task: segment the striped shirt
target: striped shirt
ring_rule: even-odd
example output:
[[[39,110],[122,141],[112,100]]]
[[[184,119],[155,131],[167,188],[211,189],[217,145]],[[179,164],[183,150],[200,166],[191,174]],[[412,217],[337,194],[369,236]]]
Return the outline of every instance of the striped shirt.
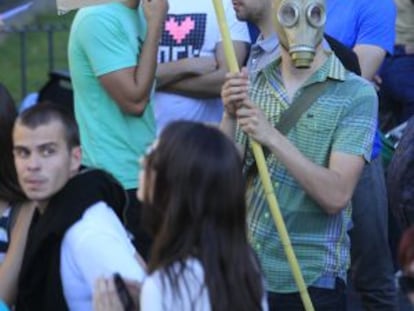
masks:
[[[0,265],[3,261],[6,253],[8,249],[9,244],[10,216],[11,208],[7,208],[0,216]]]
[[[321,166],[327,167],[331,152],[339,152],[363,157],[369,162],[377,116],[377,99],[375,91],[371,85],[361,78],[347,71],[336,57],[329,52],[329,57],[323,66],[313,74],[295,94],[294,99],[309,85],[330,79],[334,81],[302,116],[288,134],[288,138],[304,156]],[[350,204],[338,214],[329,215],[306,193],[298,182],[291,176],[286,167],[271,154],[266,159],[276,196],[290,236],[291,241],[307,285],[332,288],[336,277],[346,278],[346,271],[349,264],[349,254],[350,244],[347,230],[351,217],[351,208]],[[298,291],[266,201],[266,197],[258,176],[254,176],[247,190],[249,239],[259,258],[268,284],[268,291],[285,293]],[[280,57],[257,74],[251,84],[249,95],[252,101],[262,109],[271,123],[275,125],[278,121],[281,113],[289,107],[289,100],[280,75]],[[238,126],[235,141],[245,146],[249,139]],[[248,147],[245,154],[245,169],[254,164],[253,155]]]

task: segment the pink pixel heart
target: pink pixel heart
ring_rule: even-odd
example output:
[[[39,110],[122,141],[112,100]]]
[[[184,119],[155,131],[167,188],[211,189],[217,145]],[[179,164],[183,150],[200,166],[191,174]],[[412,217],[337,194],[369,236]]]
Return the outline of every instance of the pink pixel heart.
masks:
[[[169,17],[168,21],[166,21],[165,28],[165,29],[173,38],[179,45],[195,27],[195,23],[193,19],[189,16],[187,16],[181,23],[177,22],[174,17]]]

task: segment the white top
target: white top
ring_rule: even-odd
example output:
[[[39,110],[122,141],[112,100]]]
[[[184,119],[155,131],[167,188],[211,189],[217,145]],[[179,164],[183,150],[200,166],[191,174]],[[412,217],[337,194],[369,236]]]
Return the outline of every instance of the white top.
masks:
[[[158,62],[161,63],[176,61],[180,59],[197,57],[202,56],[209,56],[214,57],[217,44],[222,41],[213,3],[211,0],[206,1],[182,0],[169,0],[169,9],[158,50]],[[189,120],[212,123],[219,123],[221,119],[223,111],[222,103],[220,98],[200,99],[164,92],[156,92],[154,100],[155,105],[154,110],[157,126],[158,135],[166,125],[173,121],[182,119]],[[248,30],[246,23],[237,20],[232,4],[231,0],[223,0],[224,11],[232,40],[251,43]]]
[[[196,259],[188,259],[186,262],[186,267],[183,273],[183,277],[179,281],[179,288],[181,295],[173,294],[172,289],[166,277],[158,270],[146,278],[141,291],[140,300],[140,311],[174,311],[178,310],[183,311],[210,311],[211,309],[207,288],[204,283],[204,272],[201,263]],[[262,310],[268,310],[268,307],[265,292],[262,302]],[[179,265],[177,263],[174,268],[179,269]]]
[[[138,263],[134,256],[136,252],[128,237],[127,233],[114,211],[103,202],[98,202],[87,209],[82,218],[69,228],[64,237],[61,248],[61,262],[60,269],[64,295],[70,310],[83,311],[88,311],[92,310],[92,295],[95,282],[98,277],[111,277],[115,272],[119,272],[123,278],[142,282],[145,276],[145,271]]]

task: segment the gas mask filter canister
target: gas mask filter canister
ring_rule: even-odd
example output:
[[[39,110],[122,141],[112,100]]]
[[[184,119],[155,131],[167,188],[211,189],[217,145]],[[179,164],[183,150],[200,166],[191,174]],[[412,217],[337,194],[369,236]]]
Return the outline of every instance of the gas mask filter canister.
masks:
[[[289,53],[293,63],[296,68],[308,68],[310,67],[315,55],[316,48],[322,41],[326,19],[325,0],[274,0],[273,7],[275,12],[273,16],[274,26],[279,36],[280,43]]]

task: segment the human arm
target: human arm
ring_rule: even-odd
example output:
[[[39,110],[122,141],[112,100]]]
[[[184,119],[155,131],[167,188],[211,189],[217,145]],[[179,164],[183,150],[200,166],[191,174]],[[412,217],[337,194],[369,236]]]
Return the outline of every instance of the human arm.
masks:
[[[328,213],[335,213],[345,207],[351,196],[364,162],[362,155],[366,157],[369,152],[368,144],[372,142],[372,137],[374,130],[374,117],[377,106],[375,104],[375,93],[368,84],[369,92],[365,89],[358,94],[359,101],[355,100],[349,114],[337,126],[336,132],[338,136],[335,141],[341,142],[332,146],[332,152],[328,159],[327,167],[314,163],[307,158],[284,136],[270,124],[261,110],[248,99],[240,105],[236,113],[238,124],[245,133],[262,145],[267,147],[286,168],[308,194]],[[222,92],[224,103],[230,101],[230,97],[242,92],[243,84],[236,82],[244,77],[235,77],[232,83],[225,84],[227,90]],[[360,119],[357,115],[364,113],[372,117],[369,121],[365,118]],[[363,101],[372,101],[367,109]],[[353,148],[348,149],[344,148],[351,141]],[[346,137],[353,133],[356,137],[351,140]],[[354,111],[355,107],[363,106],[363,108]],[[355,141],[364,140],[364,144],[356,142]],[[354,128],[358,131],[359,135],[355,135]],[[364,130],[358,130],[362,125]],[[355,143],[358,147],[353,147]]]
[[[233,141],[235,141],[237,122],[236,113],[237,109],[241,106],[244,101],[248,99],[248,90],[249,86],[247,69],[244,67],[240,72],[236,73],[227,73],[225,77],[225,81],[222,87],[221,92],[221,98],[223,103],[224,111],[222,119],[220,124],[220,128],[223,133]],[[246,147],[236,142],[236,146],[242,158],[244,157],[244,148]]]
[[[157,83],[157,89],[162,90],[167,84],[176,82],[185,78],[193,77],[209,73],[214,71],[217,67],[217,63],[215,57],[195,57],[191,58],[185,58],[165,63],[159,63],[157,67],[156,75]]]
[[[215,41],[214,49],[209,48],[207,53],[214,53],[214,56],[217,63],[216,69],[214,71],[195,77],[184,79],[166,86],[165,91],[196,98],[216,98],[220,96],[220,92],[227,70],[223,44],[221,41],[218,26],[214,28],[208,28],[206,36],[211,37],[216,37]],[[243,65],[248,53],[248,43],[250,43],[250,39],[247,25],[237,19],[231,0],[224,0],[223,2],[225,17],[233,44],[239,66]]]
[[[12,230],[9,247],[4,260],[0,267],[0,299],[4,300],[9,306],[13,306],[17,292],[17,284],[27,240],[28,232],[35,208],[33,203],[26,202],[21,207],[15,224]]]
[[[264,146],[266,146],[287,169],[303,188],[314,200],[318,202],[322,209],[329,214],[334,214],[338,212],[347,205],[350,199],[364,164],[364,160],[362,156],[351,155],[339,152],[332,152],[329,158],[328,168],[314,163],[302,154],[291,142],[269,123],[261,110],[249,101],[246,101],[242,108],[238,109],[237,114],[239,124],[242,130],[252,138]]]
[[[159,40],[161,35],[162,27],[166,13],[168,9],[168,4],[166,0],[143,0],[142,3],[148,25],[147,29],[147,33],[139,58],[139,64],[125,68],[109,72],[99,76],[100,82],[108,93],[125,113],[139,116],[143,114],[150,97],[155,75],[156,65],[156,58]]]
[[[219,42],[216,46],[215,51],[215,55],[217,63],[217,68],[213,71],[202,75],[180,80],[174,83],[165,86],[164,91],[180,94],[186,96],[198,98],[212,98],[219,97],[220,95],[221,88],[224,82],[227,70],[227,66],[224,51],[223,43]],[[234,41],[235,52],[239,66],[243,64],[247,56],[248,50],[248,45],[244,42],[238,41]]]
[[[358,12],[358,23],[356,26],[356,37],[353,49],[357,55],[360,64],[362,76],[371,82],[381,65],[387,52],[392,54],[395,41],[395,31],[396,9],[393,0],[374,1],[361,2],[360,8]]]
[[[374,47],[379,48],[388,53],[392,54],[395,41],[395,22],[396,12],[394,0],[384,0],[380,1],[354,1],[352,10],[349,3],[343,2],[327,2],[327,9],[328,15],[325,30],[328,34],[356,52],[355,47],[360,46]],[[382,62],[382,60],[374,60],[372,67],[368,64],[372,61],[363,56],[362,52],[358,51],[358,58],[362,72],[362,76],[371,81],[378,67],[375,63]],[[374,58],[378,57],[373,55]]]
[[[353,49],[356,54],[357,55],[361,70],[361,76],[368,80],[373,81],[375,76],[379,69],[384,59],[386,54],[385,50],[378,46],[371,45],[367,44],[357,44]]]

